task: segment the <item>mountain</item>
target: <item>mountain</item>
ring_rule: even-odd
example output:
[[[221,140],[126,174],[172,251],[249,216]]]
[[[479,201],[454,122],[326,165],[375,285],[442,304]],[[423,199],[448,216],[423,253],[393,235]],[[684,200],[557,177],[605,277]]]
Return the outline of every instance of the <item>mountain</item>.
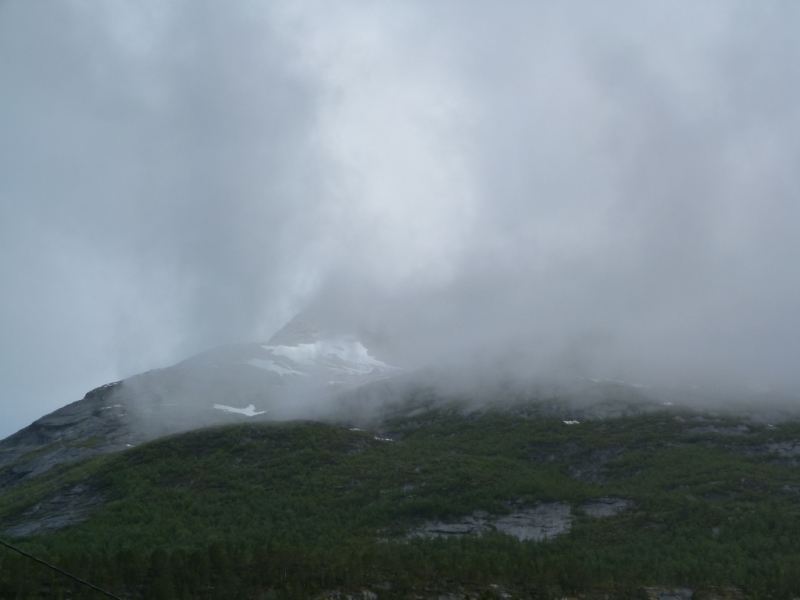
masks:
[[[475,368],[403,368],[393,365],[381,341],[355,329],[332,327],[317,315],[303,313],[264,343],[231,345],[204,352],[175,365],[100,387],[0,442],[0,533],[24,548],[128,598],[557,598],[578,596],[629,599],[791,598],[800,594],[800,421],[790,398],[649,387],[624,381],[578,378],[523,383],[476,376]],[[78,589],[12,555],[0,553],[0,598],[82,597]]]
[[[565,419],[553,414],[552,404],[530,399],[490,408],[419,392],[376,431],[311,421],[271,422],[245,418],[238,424],[200,429],[144,443],[125,451],[91,457],[55,468],[0,495],[0,529],[20,546],[127,598],[563,598],[791,598],[800,593],[800,429],[797,423],[761,424],[748,419],[666,407],[603,418]],[[9,554],[0,554],[0,598],[76,597],[77,589]]]
[[[266,342],[224,346],[204,352],[167,368],[154,370],[94,389],[82,399],[41,418],[22,430],[0,442],[0,492],[37,476],[58,465],[133,447],[146,441],[187,430],[242,421],[254,418],[262,420],[322,416],[318,411],[330,406],[332,399],[365,384],[381,381],[403,371],[378,359],[355,335],[331,331],[307,314],[300,314]]]

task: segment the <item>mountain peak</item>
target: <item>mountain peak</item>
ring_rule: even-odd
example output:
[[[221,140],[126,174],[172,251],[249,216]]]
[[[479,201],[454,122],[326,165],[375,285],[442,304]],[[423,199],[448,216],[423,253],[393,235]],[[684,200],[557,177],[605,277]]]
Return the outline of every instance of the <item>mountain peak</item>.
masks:
[[[306,310],[296,315],[268,340],[267,345],[272,346],[295,346],[301,344],[311,344],[336,334],[330,326],[325,324],[325,320],[319,311]]]

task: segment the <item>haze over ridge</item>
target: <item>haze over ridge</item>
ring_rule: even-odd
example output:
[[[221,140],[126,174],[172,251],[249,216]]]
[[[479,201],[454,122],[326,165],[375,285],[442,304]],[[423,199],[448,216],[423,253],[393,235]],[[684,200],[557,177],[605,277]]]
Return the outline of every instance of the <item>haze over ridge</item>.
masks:
[[[0,355],[0,438],[100,384],[174,362],[221,343],[266,340],[298,311],[324,305],[334,320],[392,340],[410,362],[477,361],[513,372],[564,370],[589,376],[704,383],[722,381],[756,389],[798,390],[800,163],[800,9],[791,2],[603,3],[566,2],[538,7],[511,3],[285,2],[265,5],[170,2],[16,2],[0,4]]]

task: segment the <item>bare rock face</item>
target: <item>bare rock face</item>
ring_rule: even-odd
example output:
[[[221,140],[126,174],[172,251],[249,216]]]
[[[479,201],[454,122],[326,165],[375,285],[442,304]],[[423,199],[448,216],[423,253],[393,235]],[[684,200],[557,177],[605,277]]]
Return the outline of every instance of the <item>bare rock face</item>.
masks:
[[[605,497],[601,497],[582,504],[580,508],[589,516],[598,517],[608,517],[613,516],[628,509],[632,505],[632,501],[623,498]]]
[[[98,388],[90,392],[81,400],[64,407],[36,421],[32,424],[0,442],[0,493],[46,472],[56,465],[77,461],[85,458],[123,449],[139,441],[130,429],[124,405],[113,402],[120,383],[113,383]]]
[[[652,600],[691,600],[695,591],[689,588],[646,588],[645,590],[649,599]]]
[[[537,541],[547,540],[569,531],[574,521],[569,502],[553,502],[551,503],[540,503],[527,507],[518,509],[506,515],[493,516],[484,511],[475,511],[470,515],[451,522],[431,521],[414,528],[408,533],[409,537],[457,537],[467,535],[482,535],[489,531],[496,531],[510,535],[522,541],[532,540]],[[613,516],[629,508],[632,504],[628,499],[609,497],[601,497],[584,503],[580,507],[586,515],[600,518]]]
[[[558,502],[554,503],[539,504],[527,509],[497,518],[492,523],[496,530],[514,537],[520,540],[542,540],[552,538],[569,530],[573,521],[569,504],[565,502]]]
[[[99,492],[86,483],[80,483],[69,488],[61,490],[38,503],[18,516],[15,523],[5,529],[3,533],[10,537],[20,537],[36,535],[80,523],[89,517],[93,509],[103,504],[105,500]]]
[[[784,441],[786,442],[775,443],[771,443],[766,446],[765,451],[771,453],[775,454],[781,457],[788,457],[795,458],[800,457],[800,441]]]
[[[513,536],[520,540],[545,540],[556,536],[569,530],[573,520],[569,504],[565,502],[556,502],[552,503],[542,503],[501,516],[491,516],[483,511],[478,511],[453,523],[429,522],[413,530],[409,535],[413,537],[445,537],[469,535],[481,535],[488,531],[498,531]]]

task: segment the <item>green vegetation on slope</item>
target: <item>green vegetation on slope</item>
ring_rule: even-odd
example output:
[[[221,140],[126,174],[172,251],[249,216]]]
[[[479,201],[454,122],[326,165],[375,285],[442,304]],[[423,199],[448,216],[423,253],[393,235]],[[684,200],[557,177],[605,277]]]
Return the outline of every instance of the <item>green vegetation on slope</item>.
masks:
[[[19,541],[28,549],[97,582],[136,598],[247,598],[267,594],[303,598],[333,588],[390,583],[379,597],[406,597],[412,590],[435,589],[451,582],[480,586],[499,581],[527,597],[594,589],[635,590],[643,585],[740,586],[753,596],[787,598],[800,593],[800,473],[790,460],[769,451],[778,443],[800,439],[797,425],[741,427],[737,420],[667,412],[566,425],[562,421],[520,411],[472,413],[434,410],[388,423],[389,442],[365,432],[315,423],[234,426],[198,431],[153,442],[125,452],[62,467],[0,498],[0,522],[12,523],[46,497],[82,482],[88,492],[106,500],[85,523]],[[577,517],[569,533],[544,542],[521,541],[499,533],[456,539],[408,539],[408,528],[429,519],[455,519],[481,509],[498,515],[518,506],[558,500],[571,502]],[[67,586],[39,568],[6,553],[0,555],[0,598],[49,597]],[[604,495],[631,499],[633,508],[603,520],[580,513],[579,504]]]

